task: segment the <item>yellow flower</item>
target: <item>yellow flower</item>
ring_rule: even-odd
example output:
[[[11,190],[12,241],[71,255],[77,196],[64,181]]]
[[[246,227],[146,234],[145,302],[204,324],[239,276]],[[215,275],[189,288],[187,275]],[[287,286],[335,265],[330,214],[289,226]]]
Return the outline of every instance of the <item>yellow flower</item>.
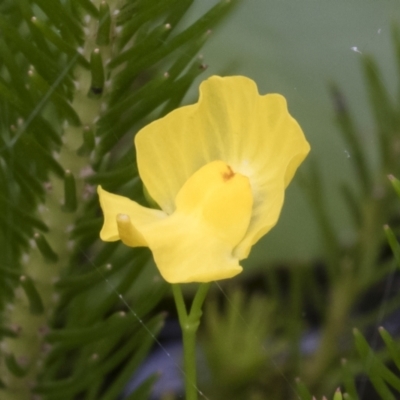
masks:
[[[151,249],[156,264],[162,276],[170,283],[205,282],[233,277],[243,270],[238,261],[247,257],[252,246],[276,224],[284,201],[284,191],[293,177],[296,170],[311,149],[299,125],[288,113],[285,98],[277,94],[259,95],[255,83],[250,79],[239,76],[225,78],[214,76],[201,83],[199,102],[193,105],[182,107],[143,128],[135,137],[139,174],[150,195],[162,210],[146,208],[127,198],[110,193],[99,187],[98,191],[105,221],[99,237],[105,241],[122,240],[128,247],[147,246]]]

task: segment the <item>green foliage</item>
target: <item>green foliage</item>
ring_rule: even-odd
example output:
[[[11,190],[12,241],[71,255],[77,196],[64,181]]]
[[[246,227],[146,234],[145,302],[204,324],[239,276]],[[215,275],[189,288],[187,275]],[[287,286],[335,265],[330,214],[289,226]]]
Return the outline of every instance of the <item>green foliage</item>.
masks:
[[[376,390],[382,399],[394,400],[395,396],[391,392],[386,383],[386,382],[399,392],[400,384],[400,379],[393,374],[378,358],[374,353],[361,333],[355,328],[354,333],[356,346],[359,354],[366,368],[369,377]]]
[[[180,23],[193,1],[117,0],[101,1],[79,0],[6,0],[0,3],[0,166],[0,250],[2,257],[0,268],[0,352],[1,399],[29,399],[35,394],[44,399],[116,399],[135,370],[144,359],[163,323],[163,316],[151,312],[164,295],[167,288],[162,281],[154,282],[143,274],[150,254],[145,251],[127,249],[116,243],[104,244],[98,238],[102,220],[94,190],[97,184],[144,202],[131,141],[134,133],[149,120],[161,116],[179,104],[195,77],[205,69],[196,56],[212,28],[235,5],[235,1],[220,1],[197,21],[185,28],[180,28]],[[146,399],[154,379],[150,378],[128,398]]]
[[[275,375],[273,368],[266,368],[267,364],[266,352],[260,351],[264,346],[264,339],[270,329],[274,329],[270,316],[274,307],[265,297],[254,296],[250,299],[245,299],[243,292],[237,290],[227,293],[229,301],[225,308],[219,311],[217,301],[209,302],[204,313],[205,334],[207,339],[202,341],[210,370],[212,379],[211,386],[207,392],[213,398],[224,398],[235,399],[252,398],[255,394],[254,383]],[[233,355],[232,349],[241,349]]]
[[[386,400],[396,399],[400,390],[400,342],[392,337],[389,332],[380,326],[379,331],[380,335],[385,345],[386,350],[378,354],[373,351],[361,333],[356,328],[354,332],[356,347],[365,367],[368,376],[371,382],[381,399]],[[392,251],[398,267],[400,268],[400,245],[392,229],[388,225],[384,225],[384,230],[389,244]],[[392,175],[388,175],[390,180],[396,193],[400,198],[400,182]],[[395,372],[387,367],[384,363],[388,359],[394,364],[396,368]]]

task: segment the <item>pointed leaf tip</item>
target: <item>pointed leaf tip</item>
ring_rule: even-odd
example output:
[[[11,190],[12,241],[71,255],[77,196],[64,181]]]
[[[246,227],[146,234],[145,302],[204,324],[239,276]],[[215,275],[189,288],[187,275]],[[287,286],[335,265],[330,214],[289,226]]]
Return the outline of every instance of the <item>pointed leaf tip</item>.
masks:
[[[20,282],[23,289],[28,299],[29,303],[29,307],[31,314],[36,315],[43,314],[44,308],[42,300],[39,293],[36,288],[31,278],[23,274],[20,278]]]
[[[65,170],[64,181],[64,203],[62,207],[63,211],[68,212],[75,212],[77,208],[77,204],[76,185],[74,176],[70,170]]]
[[[9,354],[5,356],[5,364],[9,371],[15,376],[20,378],[24,377],[27,373],[29,369],[26,366],[22,365],[23,363],[15,358],[14,354]]]
[[[110,41],[111,19],[111,15],[109,6],[106,1],[101,1],[99,9],[99,22],[97,34],[97,39],[96,41],[97,45],[108,45]]]
[[[34,236],[34,240],[36,244],[38,249],[45,261],[52,263],[56,263],[58,260],[58,256],[56,252],[52,249],[50,245],[46,239],[43,235],[39,233],[35,233]]]
[[[333,397],[333,400],[343,400],[342,394],[340,388],[337,388],[335,393]]]

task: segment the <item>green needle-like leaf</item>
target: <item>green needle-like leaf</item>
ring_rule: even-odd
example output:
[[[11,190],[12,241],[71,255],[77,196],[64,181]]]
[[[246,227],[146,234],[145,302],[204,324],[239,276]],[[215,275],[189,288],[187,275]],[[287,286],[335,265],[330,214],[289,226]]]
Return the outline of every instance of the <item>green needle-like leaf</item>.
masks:
[[[354,375],[350,368],[349,364],[347,360],[343,359],[341,363],[342,367],[342,374],[345,387],[346,391],[351,397],[353,400],[357,400],[359,399],[354,379],[353,375]]]
[[[29,308],[30,312],[34,315],[39,315],[44,312],[44,308],[42,300],[38,291],[32,279],[25,275],[20,276],[20,282],[23,289],[29,301]]]
[[[62,207],[63,210],[67,212],[75,212],[77,208],[77,200],[76,187],[75,178],[71,171],[66,169],[64,177],[64,203]]]
[[[295,382],[296,382],[297,393],[300,399],[303,400],[312,400],[312,396],[306,386],[300,379],[301,378],[297,378]]]
[[[43,36],[56,46],[61,52],[64,52],[69,55],[76,58],[79,63],[86,68],[89,68],[89,63],[72,45],[67,42],[46,24],[35,17],[32,17],[31,21],[34,26],[41,32]]]
[[[13,354],[10,354],[5,357],[5,363],[7,367],[11,372],[14,375],[18,377],[24,377],[28,372],[28,368],[25,368],[18,363]]]
[[[51,247],[46,239],[42,234],[36,233],[35,232],[34,239],[36,244],[45,261],[52,263],[56,263],[59,259],[58,255],[57,255]]]
[[[336,113],[336,118],[344,137],[348,144],[352,155],[351,159],[354,164],[355,169],[361,184],[363,192],[368,195],[371,191],[372,185],[370,173],[366,157],[363,151],[360,138],[351,115],[349,111],[343,95],[336,86],[332,86],[331,91]]]
[[[49,2],[45,0],[35,0],[35,2],[49,18],[60,30],[65,40],[69,42],[73,41],[77,44],[81,44],[83,35],[81,26],[77,22],[61,2],[60,0],[56,0]]]
[[[355,328],[353,332],[355,339],[357,349],[366,367],[366,371],[377,392],[385,399],[391,400],[395,400],[395,398],[388,387],[386,382],[399,391],[400,389],[400,378],[395,376],[384,364],[377,359],[362,334]]]
[[[104,86],[105,76],[102,57],[100,49],[96,47],[91,54],[90,65],[91,72],[92,78],[91,85],[89,93],[89,96],[100,97],[103,92]]]
[[[379,332],[381,336],[385,343],[385,344],[389,351],[390,356],[395,363],[399,371],[400,371],[400,348],[399,344],[395,342],[390,334],[382,327],[379,327]]]
[[[99,8],[99,22],[96,41],[96,44],[100,46],[109,44],[110,38],[111,21],[110,10],[109,6],[106,1],[101,1]]]
[[[400,269],[400,245],[395,235],[391,229],[388,225],[384,225],[384,231],[386,235],[388,241],[396,260],[397,264]]]

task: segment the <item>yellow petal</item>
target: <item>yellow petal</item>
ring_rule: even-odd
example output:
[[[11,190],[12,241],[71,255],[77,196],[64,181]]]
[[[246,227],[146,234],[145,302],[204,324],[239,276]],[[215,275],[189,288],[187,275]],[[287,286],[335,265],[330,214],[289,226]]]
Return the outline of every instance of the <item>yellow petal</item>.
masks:
[[[164,279],[171,283],[196,282],[207,282],[215,280],[229,278],[239,273],[242,269],[237,258],[233,256],[233,250],[246,233],[251,216],[252,204],[252,194],[248,178],[233,171],[228,165],[221,161],[215,161],[206,165],[196,172],[183,186],[176,198],[176,211],[169,217],[142,230],[143,234],[154,256],[155,261]]]
[[[117,222],[117,216],[122,215],[126,215],[131,220],[135,221],[136,229],[129,230],[130,236],[125,232],[128,232],[128,228],[121,230],[125,233],[124,238],[124,243],[132,247],[141,246],[148,246],[143,236],[140,231],[140,228],[145,225],[146,226],[167,217],[167,216],[163,211],[146,208],[125,197],[106,192],[100,185],[97,190],[99,195],[100,203],[104,216],[104,221],[102,229],[100,233],[100,238],[104,241],[116,241],[121,239],[119,229]]]
[[[198,169],[214,160],[222,160],[234,170],[249,178],[254,200],[251,220],[246,234],[235,250],[235,255],[241,259],[247,257],[252,245],[276,224],[284,201],[284,190],[292,178],[297,168],[309,152],[309,146],[300,127],[288,112],[285,99],[278,94],[259,95],[255,83],[251,80],[241,76],[223,78],[213,76],[200,85],[200,98],[197,104],[177,109],[163,118],[148,125],[138,133],[135,140],[139,173],[151,197],[170,215],[175,209],[175,198],[182,186]]]
[[[176,212],[168,218],[160,222],[157,227],[147,230],[146,235],[156,264],[161,274],[165,280],[171,283],[206,282],[230,278],[241,272],[242,268],[239,264],[239,260],[232,255],[233,247],[227,242],[215,235],[214,229],[197,218],[193,216]]]
[[[218,160],[207,164],[190,177],[188,181],[182,187],[176,198],[176,209],[175,213],[180,213],[195,216],[214,229],[213,234],[224,240],[232,246],[236,246],[243,237],[247,231],[251,216],[253,202],[251,188],[248,178],[240,174],[234,172],[231,167],[222,161]]]
[[[119,236],[121,241],[126,245],[130,247],[134,247],[147,246],[147,242],[137,227],[132,224],[131,220],[129,215],[125,214],[117,214],[116,220]]]
[[[124,197],[111,194],[99,187],[98,191],[104,215],[104,225],[100,235],[102,239],[108,241],[121,239],[129,247],[148,246],[152,252],[157,266],[165,280],[171,283],[198,282],[206,282],[232,277],[242,271],[238,258],[233,255],[234,248],[242,239],[247,231],[251,216],[253,200],[251,188],[248,178],[236,172],[228,165],[221,161],[214,161],[204,166],[193,174],[183,186],[177,195],[175,212],[170,216],[162,211],[145,208]]]

